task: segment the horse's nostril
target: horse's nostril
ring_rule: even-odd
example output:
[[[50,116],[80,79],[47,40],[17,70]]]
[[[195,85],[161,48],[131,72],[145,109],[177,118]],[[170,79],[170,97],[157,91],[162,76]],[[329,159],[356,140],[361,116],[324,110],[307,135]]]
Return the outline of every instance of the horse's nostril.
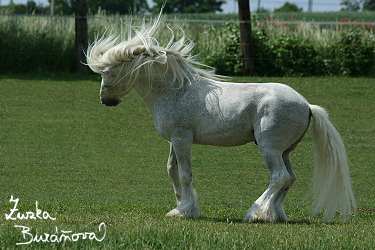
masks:
[[[101,102],[101,103],[106,105],[107,106],[117,106],[120,102],[121,104],[121,100],[119,99],[103,99],[102,97]]]

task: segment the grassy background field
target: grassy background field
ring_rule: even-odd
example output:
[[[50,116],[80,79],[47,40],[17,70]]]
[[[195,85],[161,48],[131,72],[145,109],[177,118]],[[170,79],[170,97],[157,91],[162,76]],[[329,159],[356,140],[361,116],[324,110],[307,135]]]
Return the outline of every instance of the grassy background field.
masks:
[[[291,189],[285,201],[285,209],[290,221],[286,223],[267,224],[259,223],[241,223],[244,213],[266,188],[269,180],[268,172],[257,147],[253,144],[240,147],[226,148],[194,145],[193,149],[194,185],[197,191],[203,217],[196,220],[173,218],[166,218],[165,214],[175,207],[172,183],[167,174],[166,167],[169,145],[154,129],[149,112],[136,92],[132,91],[117,108],[109,108],[99,103],[99,87],[100,77],[69,75],[40,76],[1,76],[0,108],[0,249],[15,248],[18,242],[27,242],[29,238],[23,239],[20,229],[13,226],[20,225],[29,227],[33,235],[54,234],[61,235],[61,230],[74,233],[95,232],[101,237],[98,227],[101,222],[106,223],[107,233],[103,242],[84,240],[61,243],[35,243],[25,246],[31,249],[60,248],[90,249],[95,248],[178,249],[259,248],[300,248],[317,249],[348,248],[370,249],[375,245],[375,171],[374,166],[375,138],[375,93],[374,78],[233,78],[240,82],[282,82],[291,86],[306,97],[310,103],[323,106],[328,110],[332,121],[344,139],[351,163],[351,175],[358,208],[357,214],[347,223],[336,222],[329,224],[322,224],[320,216],[310,219],[308,207],[303,201],[311,180],[313,169],[313,145],[310,131],[290,157],[298,180]],[[20,199],[18,206],[20,212],[35,211],[35,201],[41,211],[46,211],[57,220],[5,220],[5,216],[15,204],[9,202],[11,195]]]

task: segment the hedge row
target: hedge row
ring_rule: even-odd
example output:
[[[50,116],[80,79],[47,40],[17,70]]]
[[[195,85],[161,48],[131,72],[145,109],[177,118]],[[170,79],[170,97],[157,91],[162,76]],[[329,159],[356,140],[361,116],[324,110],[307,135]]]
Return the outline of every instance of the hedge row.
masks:
[[[256,75],[263,76],[317,76],[334,75],[357,76],[375,76],[375,39],[374,32],[365,27],[354,27],[330,32],[324,42],[318,41],[316,37],[309,35],[303,36],[299,33],[292,30],[285,30],[288,32],[278,32],[278,34],[267,28],[255,28],[253,31],[253,45],[255,68]],[[213,66],[217,69],[217,73],[225,75],[242,75],[242,55],[240,47],[239,29],[237,24],[227,24],[223,29],[231,34],[224,37],[220,46],[207,59],[206,63]],[[322,34],[322,29],[320,32],[316,31],[318,36]],[[332,32],[338,33],[333,36]]]
[[[289,25],[277,24],[263,24],[258,22],[253,27],[253,45],[255,61],[255,71],[257,76],[312,76],[335,75],[362,76],[375,76],[375,36],[373,27],[359,26],[325,28],[308,24]],[[75,72],[74,19],[24,18],[1,17],[0,28],[0,73],[47,72]],[[240,45],[239,27],[237,23],[228,23],[221,25],[205,23],[199,26],[195,24],[184,23],[183,27],[191,37],[195,38],[196,47],[195,52],[200,54],[198,60],[216,68],[218,74],[227,75],[242,75],[242,56]],[[123,27],[119,26],[117,21],[106,22],[102,20],[93,19],[89,25],[89,35],[92,41],[96,30],[104,31],[109,25],[111,29],[123,33]],[[160,34],[168,42],[170,35],[169,30]],[[182,31],[177,28],[175,33]]]

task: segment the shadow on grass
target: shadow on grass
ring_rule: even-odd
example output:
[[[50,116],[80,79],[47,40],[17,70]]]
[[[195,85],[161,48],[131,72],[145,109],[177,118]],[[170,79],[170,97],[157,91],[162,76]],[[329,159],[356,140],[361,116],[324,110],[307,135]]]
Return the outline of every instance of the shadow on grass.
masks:
[[[323,223],[323,222],[309,219],[290,220],[286,222],[282,222],[270,223],[258,221],[259,222],[250,222],[252,223],[247,222],[243,222],[243,219],[235,218],[217,218],[205,216],[201,216],[198,220],[207,221],[207,222],[226,223],[240,224],[242,223],[247,224],[245,223],[254,224],[281,224],[300,225],[310,225]],[[335,222],[331,222],[329,223],[324,223],[325,224],[333,225],[334,224],[338,224]]]

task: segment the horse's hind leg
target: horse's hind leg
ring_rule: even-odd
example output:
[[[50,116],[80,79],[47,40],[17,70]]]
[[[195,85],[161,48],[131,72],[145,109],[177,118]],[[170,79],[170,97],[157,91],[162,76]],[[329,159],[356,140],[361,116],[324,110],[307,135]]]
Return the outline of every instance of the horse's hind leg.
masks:
[[[282,156],[283,160],[283,161],[290,176],[290,179],[279,192],[279,193],[275,201],[275,204],[276,212],[279,216],[279,220],[283,221],[287,221],[288,219],[284,211],[284,208],[283,203],[286,196],[289,190],[292,185],[296,180],[296,176],[292,168],[289,155],[292,150],[294,150],[305,135],[307,131],[309,123],[307,123],[307,125],[306,129],[300,138],[285,151]]]
[[[168,173],[172,180],[173,181],[174,191],[176,198],[177,202],[177,206],[180,205],[181,195],[181,187],[179,179],[178,166],[177,160],[172,144],[170,144],[170,152],[167,165],[167,169]]]
[[[285,213],[283,203],[286,196],[289,190],[289,189],[295,181],[296,177],[292,168],[289,157],[289,152],[284,152],[283,156],[283,160],[290,177],[289,181],[282,187],[277,196],[275,202],[275,206],[276,212],[278,215],[279,221],[286,221],[289,219],[288,218]]]
[[[290,181],[290,175],[287,170],[282,156],[282,152],[278,150],[271,147],[267,147],[262,149],[261,150],[265,162],[270,172],[270,183],[266,191],[257,199],[249,210],[248,210],[244,219],[245,222],[263,221],[266,222],[274,222],[282,220],[285,220],[286,215],[281,213],[276,209],[275,204],[277,198],[281,189]]]

